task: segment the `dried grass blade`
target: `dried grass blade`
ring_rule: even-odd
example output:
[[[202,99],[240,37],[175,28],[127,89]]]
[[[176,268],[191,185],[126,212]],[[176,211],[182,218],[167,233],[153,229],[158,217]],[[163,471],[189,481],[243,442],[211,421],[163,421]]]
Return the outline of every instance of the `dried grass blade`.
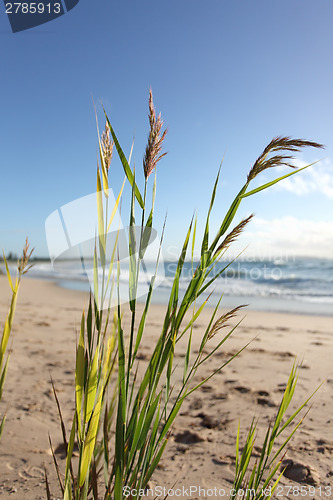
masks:
[[[66,450],[68,445],[67,441],[66,432],[64,421],[62,415],[60,404],[57,396],[53,380],[51,375],[50,374],[51,383],[53,391],[54,396],[56,401],[58,412],[61,424],[62,434],[63,438],[63,442],[65,446]]]
[[[91,490],[92,488],[93,496],[94,500],[98,500],[98,479],[96,467],[96,463],[94,459],[92,459],[91,476],[91,478],[89,479]]]
[[[67,449],[66,465],[65,472],[65,485],[69,482],[70,476],[70,474],[74,483],[74,478],[71,461],[74,448],[75,437],[76,425],[76,415],[74,415],[71,431]]]
[[[44,467],[44,474],[45,484],[47,500],[51,500],[51,495],[49,485],[47,473],[45,465]]]
[[[58,480],[62,493],[63,496],[64,494],[64,486],[61,478],[59,466],[55,455],[51,439],[50,434],[48,434],[49,441],[51,452],[53,459],[57,475]]]

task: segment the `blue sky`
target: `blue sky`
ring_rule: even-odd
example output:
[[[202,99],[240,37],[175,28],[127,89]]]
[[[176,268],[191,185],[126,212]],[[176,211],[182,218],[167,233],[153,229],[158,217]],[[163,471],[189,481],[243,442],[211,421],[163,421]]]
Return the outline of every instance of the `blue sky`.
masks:
[[[4,11],[0,11],[0,79],[1,97],[0,130],[1,202],[0,245],[5,250],[19,253],[27,234],[37,256],[47,255],[44,225],[48,215],[64,204],[93,192],[95,188],[96,166],[96,129],[92,99],[96,102],[101,128],[103,123],[100,101],[104,104],[124,151],[128,153],[135,133],[134,159],[139,173],[148,130],[147,109],[149,86],[153,89],[155,104],[169,130],[165,145],[168,154],[158,166],[155,228],[161,230],[164,216],[168,213],[165,247],[173,255],[179,247],[193,212],[197,210],[200,231],[208,207],[210,195],[220,161],[224,157],[221,180],[211,226],[213,231],[218,227],[223,214],[243,183],[251,166],[266,144],[276,135],[290,135],[326,144],[326,151],[305,150],[299,157],[299,165],[322,159],[313,169],[298,175],[282,185],[243,201],[237,221],[255,211],[256,217],[236,249],[248,244],[251,253],[299,254],[332,256],[333,240],[333,99],[332,32],[333,6],[332,1],[286,0],[278,1],[190,0],[158,2],[144,0],[119,2],[80,0],[78,6],[61,18],[28,31],[12,34]],[[119,190],[124,176],[118,161],[111,165],[110,182],[115,192]],[[262,182],[272,179],[272,174],[263,173]]]

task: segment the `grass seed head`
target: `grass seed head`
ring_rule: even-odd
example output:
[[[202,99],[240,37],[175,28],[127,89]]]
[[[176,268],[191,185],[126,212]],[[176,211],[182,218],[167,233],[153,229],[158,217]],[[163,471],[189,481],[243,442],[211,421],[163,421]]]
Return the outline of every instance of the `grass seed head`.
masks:
[[[104,160],[107,171],[109,170],[112,158],[114,142],[112,141],[111,140],[110,133],[110,129],[108,123],[106,122],[104,131],[103,132],[101,138],[101,143]]]
[[[289,137],[281,137],[279,136],[272,139],[272,140],[266,147],[260,156],[258,157],[248,175],[247,180],[249,182],[255,178],[259,173],[265,170],[276,166],[283,165],[295,168],[295,166],[291,162],[295,157],[284,152],[299,152],[302,148],[306,147],[323,148],[323,145],[312,141],[308,141],[301,139],[293,139]],[[277,155],[268,156],[277,151],[282,151],[282,153]]]
[[[163,143],[167,132],[167,128],[163,132],[161,132],[163,125],[163,121],[160,113],[156,118],[156,111],[154,106],[153,99],[152,91],[150,88],[149,93],[149,111],[148,116],[150,125],[150,129],[149,133],[148,140],[143,161],[143,166],[145,178],[147,179],[154,169],[162,157],[166,155],[166,153],[161,154]]]
[[[27,266],[29,260],[34,250],[33,248],[29,253],[29,246],[28,237],[26,237],[26,241],[21,258],[19,261],[18,266],[18,271],[20,275],[24,274],[28,271]],[[30,269],[31,265],[29,268]]]
[[[223,250],[226,250],[238,237],[244,229],[245,227],[250,221],[254,216],[254,214],[251,214],[250,216],[240,222],[225,238],[221,244],[220,244],[215,253],[216,254]]]
[[[229,326],[228,322],[229,320],[237,315],[240,309],[241,309],[248,306],[246,305],[240,305],[229,311],[225,313],[221,316],[216,321],[211,328],[208,337],[209,340],[213,338],[222,328]]]

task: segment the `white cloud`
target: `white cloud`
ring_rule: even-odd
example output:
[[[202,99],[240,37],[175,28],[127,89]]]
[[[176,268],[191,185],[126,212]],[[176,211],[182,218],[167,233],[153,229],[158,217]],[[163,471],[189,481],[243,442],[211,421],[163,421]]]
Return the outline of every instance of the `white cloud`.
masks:
[[[322,194],[330,198],[333,198],[333,166],[330,161],[326,159],[306,169],[300,173],[285,179],[276,185],[276,189],[281,190],[279,191],[286,190],[298,195],[303,195],[311,193],[317,193]],[[294,164],[299,168],[306,166],[308,164],[302,161],[298,161]]]
[[[248,244],[247,255],[266,256],[296,256],[333,257],[333,221],[322,221],[316,222],[311,220],[301,219],[290,216],[285,217],[268,220],[269,219],[256,218],[252,221],[248,231],[246,231],[238,241],[238,250]]]

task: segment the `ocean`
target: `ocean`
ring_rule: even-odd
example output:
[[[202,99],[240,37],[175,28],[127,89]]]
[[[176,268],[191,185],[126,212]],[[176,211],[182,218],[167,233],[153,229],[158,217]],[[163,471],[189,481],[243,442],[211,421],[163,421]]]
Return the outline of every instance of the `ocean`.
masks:
[[[326,315],[333,316],[333,259],[311,258],[291,258],[293,259],[245,260],[238,260],[232,263],[202,296],[204,299],[211,292],[210,304],[214,306],[223,294],[221,307],[234,307],[241,304],[248,304],[249,309],[292,313]],[[47,261],[36,261],[27,276],[34,278],[50,280],[57,283],[61,287],[77,290],[90,290],[89,276],[92,280],[92,266],[86,265],[86,269],[82,268],[81,262],[76,260],[58,261],[54,267]],[[164,261],[163,268],[159,268],[156,281],[158,285],[154,291],[152,303],[167,304],[176,267],[176,262]],[[180,291],[184,294],[192,274],[192,266],[191,262],[185,262],[180,282]],[[121,286],[127,295],[128,271],[125,266],[122,270],[120,278]],[[154,264],[146,263],[146,273],[143,279],[143,285],[154,273]],[[213,272],[217,273],[226,266],[228,262],[219,262]],[[147,288],[142,287],[140,301],[144,301]]]

